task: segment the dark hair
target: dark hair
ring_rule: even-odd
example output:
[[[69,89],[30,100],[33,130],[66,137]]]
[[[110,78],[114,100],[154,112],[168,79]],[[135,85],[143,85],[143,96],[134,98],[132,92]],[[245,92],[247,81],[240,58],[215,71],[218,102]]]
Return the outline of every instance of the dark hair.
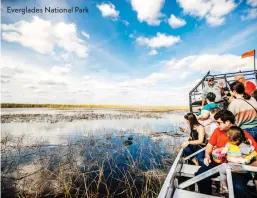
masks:
[[[253,99],[254,97],[257,102],[257,90],[256,90],[252,92],[251,97],[252,95]]]
[[[228,136],[230,140],[231,141],[235,142],[236,145],[241,145],[239,144],[244,143],[250,145],[250,143],[246,138],[244,132],[240,127],[236,126],[231,126],[233,127],[230,127],[227,133]]]
[[[231,91],[236,91],[236,93],[241,94],[243,94],[243,98],[246,100],[248,100],[252,97],[246,93],[245,94],[245,89],[244,85],[240,82],[235,81],[235,83],[234,81],[231,85],[230,83],[230,87]]]
[[[234,114],[230,111],[226,110],[222,110],[218,112],[214,115],[214,119],[216,120],[221,119],[223,122],[224,124],[226,121],[230,121],[232,123],[230,124],[235,124],[235,118]]]
[[[209,92],[206,97],[210,102],[214,102],[216,97],[216,95],[214,93],[210,92]]]
[[[196,125],[200,125],[200,124],[197,119],[195,115],[192,113],[187,113],[184,117],[185,119],[189,121],[190,125],[191,132],[193,129],[195,124]]]

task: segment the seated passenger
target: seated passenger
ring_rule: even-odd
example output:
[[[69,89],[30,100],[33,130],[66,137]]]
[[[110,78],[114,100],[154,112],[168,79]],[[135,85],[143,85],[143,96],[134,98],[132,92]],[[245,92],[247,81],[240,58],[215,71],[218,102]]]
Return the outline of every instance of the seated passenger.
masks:
[[[216,128],[218,127],[215,119],[214,118],[215,114],[221,110],[217,108],[213,109],[210,110],[210,116],[209,118],[210,122],[206,125],[205,126],[205,130],[206,138],[208,141],[210,137]]]
[[[239,127],[245,130],[253,136],[256,141],[257,139],[257,101],[252,97],[245,93],[245,89],[242,83],[238,82],[235,82],[230,85],[231,90],[231,94],[236,98],[229,104],[228,109],[230,111],[234,114],[236,118],[236,122]]]
[[[231,126],[227,133],[227,134],[229,138],[229,142],[226,145],[221,151],[220,154],[225,156],[226,157],[226,161],[236,164],[250,164],[251,161],[255,160],[257,154],[255,150],[254,149],[253,145],[251,145],[251,141],[247,139],[246,138],[243,130],[236,126]],[[224,166],[221,171],[220,169],[221,184],[221,188],[220,192],[221,194],[229,192],[228,191],[227,181],[226,172],[226,166]],[[241,171],[243,170],[239,170],[239,172]]]
[[[202,93],[202,108],[205,105],[206,99],[207,94],[210,92],[214,93],[216,95],[215,102],[219,102],[221,100],[221,96],[223,91],[223,84],[222,82],[218,82],[214,81],[214,77],[212,76],[207,76],[206,79],[208,82],[208,84],[203,88]]]
[[[227,132],[231,126],[235,126],[235,117],[232,112],[226,110],[222,110],[216,113],[214,117],[217,122],[218,126],[210,137],[209,142],[206,147],[205,154],[204,164],[198,170],[195,175],[199,175],[206,171],[207,171],[220,164],[214,162],[212,159],[212,153],[215,147],[220,148],[224,147],[229,142],[229,138]],[[244,197],[245,198],[251,197],[251,193],[248,190],[247,185],[248,181],[252,178],[250,173],[246,173],[242,174],[232,172],[234,192],[235,197],[238,198]],[[199,192],[206,194],[212,194],[212,190],[211,185],[212,184],[211,177],[215,177],[217,175],[213,175],[198,182]],[[246,132],[244,132],[245,137],[251,141],[251,143],[254,147],[255,151],[257,151],[257,144],[251,135]]]
[[[244,86],[245,88],[245,93],[248,93],[246,94],[251,95],[254,90],[256,90],[256,85],[250,81],[246,80],[244,76],[241,74],[239,74],[234,77],[235,81],[241,82]]]
[[[210,110],[213,109],[219,108],[219,105],[215,103],[215,101],[216,95],[214,93],[210,92],[206,95],[207,104],[205,105],[204,106],[201,110],[201,111],[198,116],[197,115],[198,120],[207,120],[210,116]]]
[[[182,144],[182,148],[184,148],[184,154],[187,156],[191,155],[205,146],[205,131],[204,126],[200,124],[197,120],[195,115],[192,113],[188,113],[188,114],[184,116],[188,125],[190,126],[190,139]],[[201,152],[196,155],[196,156],[191,159],[194,164],[198,166],[203,164],[204,155],[204,151]],[[184,131],[185,131],[185,129],[181,129]]]

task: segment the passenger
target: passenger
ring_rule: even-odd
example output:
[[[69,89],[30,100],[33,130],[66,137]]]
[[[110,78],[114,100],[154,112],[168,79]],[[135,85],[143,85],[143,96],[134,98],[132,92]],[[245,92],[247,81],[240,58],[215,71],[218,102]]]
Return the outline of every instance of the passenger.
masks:
[[[246,80],[244,76],[241,74],[239,74],[234,77],[235,81],[241,82],[244,86],[245,88],[245,93],[248,93],[246,94],[251,95],[254,90],[256,90],[256,85],[250,81]]]
[[[233,126],[228,130],[227,134],[229,138],[229,141],[223,149],[222,149],[220,154],[226,156],[226,161],[236,164],[250,164],[251,161],[255,158],[256,158],[257,152],[253,149],[255,148],[251,145],[251,141],[245,138],[244,131],[240,128],[236,126]],[[229,192],[228,191],[227,179],[226,174],[226,166],[220,170],[221,184],[221,188],[220,192],[221,194]],[[231,167],[236,169],[237,167],[236,165],[235,167]],[[237,171],[241,172],[244,170],[239,170]]]
[[[184,116],[184,119],[185,117],[187,123],[190,127],[190,139],[182,144],[182,148],[184,148],[184,154],[187,156],[191,155],[205,146],[205,131],[204,126],[199,123],[196,117],[193,113],[189,113]],[[195,157],[191,159],[194,164],[198,166],[203,164],[204,155],[204,151],[203,151],[199,153],[195,156]],[[180,129],[184,132],[187,131],[184,129]]]
[[[238,82],[235,82],[231,84],[231,94],[237,98],[232,101],[229,105],[228,108],[229,112],[230,111],[234,114],[236,118],[236,122],[239,127],[245,130],[253,136],[256,141],[257,141],[257,101],[252,97],[245,93],[245,89],[242,83]]]
[[[251,97],[252,95],[253,99],[254,97],[257,102],[257,90],[256,90],[252,92]]]
[[[215,102],[217,102],[221,101],[221,97],[223,90],[223,86],[222,82],[217,83],[219,82],[214,81],[214,77],[213,76],[209,76],[205,78],[208,82],[207,87],[206,85],[202,91],[202,108],[205,105],[206,99],[207,94],[210,92],[214,93],[216,96]]]
[[[229,142],[229,138],[227,134],[227,130],[228,131],[230,127],[235,126],[235,117],[232,112],[231,112],[227,110],[222,110],[217,113],[216,113],[214,117],[217,122],[218,126],[213,133],[210,138],[205,151],[204,165],[199,168],[195,175],[199,175],[211,169],[219,164],[214,162],[212,159],[211,155],[213,151],[214,147],[219,148],[225,147],[225,145]],[[250,179],[251,179],[251,175],[247,173],[243,174],[236,173],[232,172],[234,191],[235,197],[242,197],[246,198],[251,197],[251,193],[248,191],[247,184]],[[213,175],[209,177],[202,180],[198,182],[199,191],[202,193],[211,195],[212,191],[211,184],[212,184],[211,177],[214,177],[218,175]],[[250,134],[246,132],[244,132],[246,138],[250,140],[255,149],[256,152],[257,150],[257,144],[256,142]]]
[[[214,118],[215,114],[221,110],[218,108],[213,108],[215,109],[211,109],[210,112],[210,119],[209,117],[210,122],[205,126],[206,138],[208,141],[210,137],[214,131],[217,127],[217,124],[215,119]]]
[[[215,103],[215,101],[216,95],[214,93],[210,92],[206,95],[207,104],[205,105],[204,106],[201,110],[200,115],[197,116],[197,119],[200,120],[205,120],[209,119],[210,115],[210,110],[213,109],[219,108],[219,105]]]

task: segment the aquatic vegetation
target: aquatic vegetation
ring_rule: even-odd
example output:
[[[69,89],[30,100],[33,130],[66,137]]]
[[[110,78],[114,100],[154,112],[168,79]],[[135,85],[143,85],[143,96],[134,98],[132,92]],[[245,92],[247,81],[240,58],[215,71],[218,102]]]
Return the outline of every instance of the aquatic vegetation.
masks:
[[[50,145],[48,141],[43,139],[34,139],[26,135],[18,136],[4,135],[1,140],[1,166],[2,170],[1,175],[1,180],[2,192],[3,197],[18,197],[40,197],[44,196],[51,197],[142,197],[157,197],[168,170],[172,163],[176,155],[176,150],[180,144],[180,139],[175,137],[171,144],[158,141],[153,141],[150,136],[144,136],[126,131],[118,132],[101,136],[93,135],[85,135],[79,138],[69,138],[66,144]],[[124,141],[131,141],[129,145],[124,145]],[[172,153],[167,152],[172,149]]]
[[[157,107],[149,106],[138,106],[118,105],[105,105],[85,104],[40,104],[27,104],[9,103],[1,103],[1,108],[57,108],[61,109],[78,108],[94,108],[113,109],[133,110],[137,110],[141,111],[144,110],[153,111],[157,111],[161,112],[179,110],[188,110],[188,106],[155,106]]]

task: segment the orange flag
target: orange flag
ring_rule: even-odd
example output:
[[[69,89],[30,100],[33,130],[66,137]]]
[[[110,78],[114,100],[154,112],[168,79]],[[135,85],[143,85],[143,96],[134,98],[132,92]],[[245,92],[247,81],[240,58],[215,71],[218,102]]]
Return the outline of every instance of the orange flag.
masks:
[[[244,55],[243,53],[241,57],[244,58],[252,56],[255,56],[255,49],[247,52],[245,52]]]

